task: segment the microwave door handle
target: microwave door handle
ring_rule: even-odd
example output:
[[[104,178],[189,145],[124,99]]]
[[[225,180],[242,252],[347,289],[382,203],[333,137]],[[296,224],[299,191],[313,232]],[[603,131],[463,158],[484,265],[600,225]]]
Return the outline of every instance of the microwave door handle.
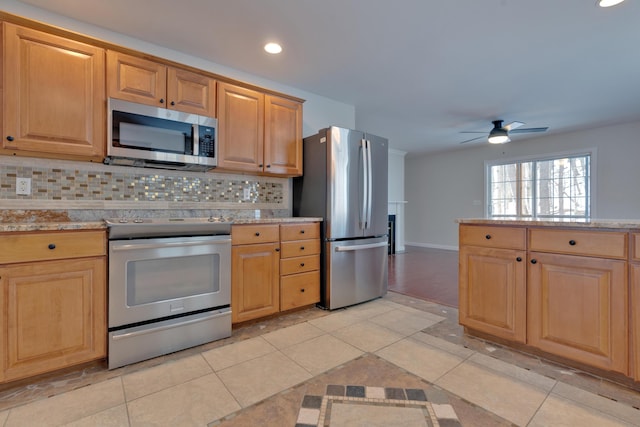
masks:
[[[192,123],[192,149],[193,147],[192,155],[195,156],[199,156],[200,152],[199,147],[199,140],[200,142],[199,133],[199,125],[194,123],[193,125]]]

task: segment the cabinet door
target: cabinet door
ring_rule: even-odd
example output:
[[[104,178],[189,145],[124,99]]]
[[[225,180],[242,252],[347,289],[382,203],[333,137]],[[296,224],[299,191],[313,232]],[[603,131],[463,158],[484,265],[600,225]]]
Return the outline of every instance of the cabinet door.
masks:
[[[212,117],[215,117],[215,111],[216,105],[215,101],[216,93],[216,81],[206,76],[185,70],[178,69],[171,67],[167,69],[167,96],[168,104],[167,108],[178,110],[184,112]]]
[[[104,50],[93,46],[10,24],[3,23],[4,52],[3,57],[3,86],[4,92],[2,149],[34,156],[69,158],[93,158],[101,161],[105,153],[105,134],[106,118],[104,76]]]
[[[167,66],[155,62],[113,51],[107,51],[107,81],[109,97],[121,99],[132,102],[136,102],[149,105],[166,107],[167,71]]]
[[[633,348],[632,355],[633,353],[632,368],[632,375],[636,381],[640,381],[640,264],[636,263],[632,263],[630,268],[631,272],[630,276],[631,284],[631,302],[630,306],[632,311],[631,316],[632,325],[631,326],[631,341]]]
[[[13,380],[105,357],[106,353],[106,262],[104,257],[18,264],[0,268],[2,291],[2,314],[5,318],[5,341],[0,349],[0,355],[4,363],[4,380]]]
[[[462,246],[459,253],[460,260],[459,283],[459,320],[460,324],[475,330],[513,341],[524,343],[526,335],[526,274],[525,251],[506,249],[498,249],[467,246]]]
[[[278,243],[268,243],[264,244],[232,246],[232,319],[234,323],[250,320],[279,312],[279,264]]]
[[[265,172],[290,176],[302,176],[302,104],[293,100],[272,96],[266,96],[265,101],[266,105],[265,116],[265,143],[264,150]]]
[[[264,94],[253,90],[225,83],[219,83],[217,96],[218,106],[218,125],[219,151],[218,168],[232,170],[258,172],[263,172],[264,144]]]
[[[531,252],[528,273],[528,344],[547,352],[603,369],[624,373],[628,373],[628,322],[627,265],[625,261],[587,257]]]

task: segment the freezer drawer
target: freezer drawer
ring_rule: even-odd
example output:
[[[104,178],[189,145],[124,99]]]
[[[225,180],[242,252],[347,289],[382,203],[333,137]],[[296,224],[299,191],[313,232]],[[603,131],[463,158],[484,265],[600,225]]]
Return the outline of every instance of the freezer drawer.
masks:
[[[321,305],[331,310],[367,301],[386,294],[388,285],[387,235],[379,238],[325,242],[325,277]]]

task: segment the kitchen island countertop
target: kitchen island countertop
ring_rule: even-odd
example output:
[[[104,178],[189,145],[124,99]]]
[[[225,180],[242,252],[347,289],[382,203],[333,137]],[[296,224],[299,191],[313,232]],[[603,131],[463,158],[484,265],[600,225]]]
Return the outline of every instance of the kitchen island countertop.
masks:
[[[497,225],[528,226],[561,227],[590,228],[627,229],[640,229],[640,219],[533,219],[517,218],[501,218],[497,219],[487,218],[460,218],[455,220],[459,224]]]

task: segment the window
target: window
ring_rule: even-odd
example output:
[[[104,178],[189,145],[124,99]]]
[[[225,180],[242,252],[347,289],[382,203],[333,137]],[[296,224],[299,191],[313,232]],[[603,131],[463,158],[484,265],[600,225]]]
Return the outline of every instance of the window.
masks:
[[[549,218],[589,218],[591,214],[591,161],[592,153],[575,155],[566,155],[550,158],[521,160],[504,163],[487,163],[488,193],[488,216],[493,218],[512,217],[544,219]]]

